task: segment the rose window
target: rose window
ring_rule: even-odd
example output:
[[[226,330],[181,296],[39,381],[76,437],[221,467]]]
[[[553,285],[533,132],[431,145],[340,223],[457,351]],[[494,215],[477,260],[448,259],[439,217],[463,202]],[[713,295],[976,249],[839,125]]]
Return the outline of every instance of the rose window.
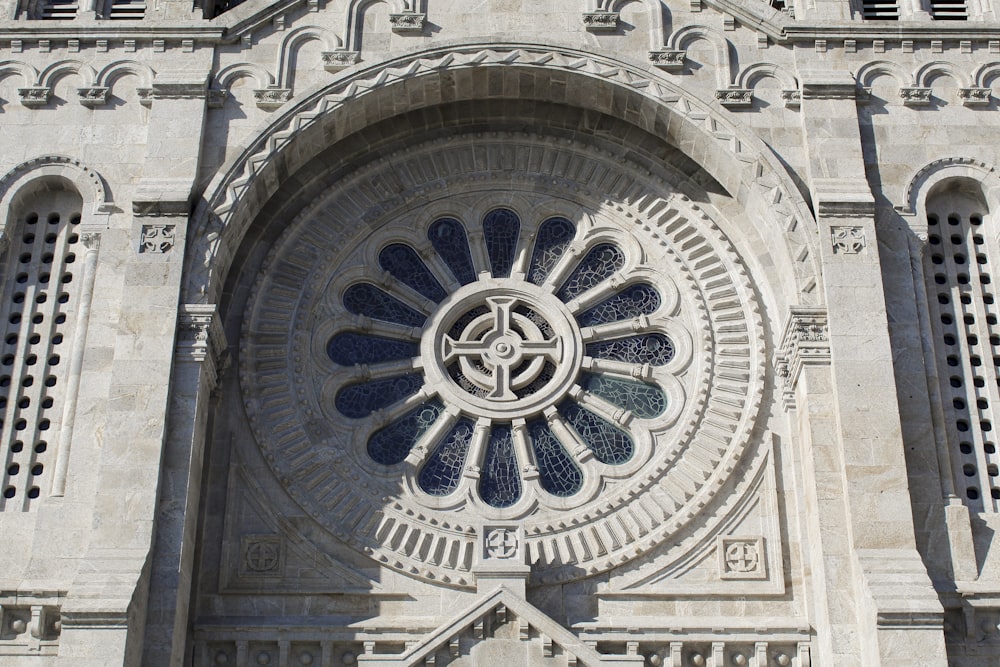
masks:
[[[527,495],[572,498],[593,478],[611,476],[637,459],[636,432],[661,424],[672,402],[666,379],[675,354],[674,330],[663,296],[674,291],[667,279],[636,260],[641,253],[628,233],[604,231],[586,234],[566,216],[549,216],[528,231],[515,211],[501,207],[488,212],[477,226],[453,217],[438,217],[411,238],[390,241],[373,250],[378,266],[364,265],[343,281],[332,308],[333,331],[326,342],[326,352],[333,365],[333,405],[339,414],[356,423],[364,453],[379,475],[408,475],[415,495],[432,505],[458,495],[497,509],[514,507]]]

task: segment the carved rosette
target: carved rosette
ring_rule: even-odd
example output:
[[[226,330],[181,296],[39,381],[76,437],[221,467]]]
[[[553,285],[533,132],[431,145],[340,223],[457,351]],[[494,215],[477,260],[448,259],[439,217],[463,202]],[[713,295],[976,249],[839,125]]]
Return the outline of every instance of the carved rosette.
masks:
[[[723,106],[729,108],[744,108],[752,106],[753,100],[753,92],[751,89],[739,88],[729,88],[716,90],[716,100]]]
[[[775,361],[776,374],[784,380],[783,401],[787,409],[794,407],[794,392],[803,367],[807,365],[828,365],[830,361],[830,345],[826,309],[818,307],[794,307],[791,312],[787,321]]]
[[[867,241],[863,226],[831,226],[831,246],[834,254],[859,254],[863,252],[867,245]]]
[[[168,224],[151,224],[147,225],[143,225],[140,232],[139,253],[163,254],[169,252],[174,246],[176,239],[176,225]]]
[[[514,537],[497,533],[487,553],[483,526],[523,525],[524,546],[537,583],[556,583],[593,575],[640,557],[682,530],[708,531],[697,518],[728,484],[750,441],[764,386],[764,339],[753,288],[743,265],[709,213],[673,190],[670,183],[575,142],[514,133],[509,136],[474,135],[417,145],[357,172],[302,211],[274,245],[247,302],[240,353],[240,384],[255,443],[274,476],[291,498],[335,537],[386,567],[449,586],[474,586],[477,553],[501,560]],[[629,337],[651,326],[641,318],[577,328],[578,315],[595,306],[584,294],[550,309],[548,299],[601,239],[617,239],[627,260],[620,272],[600,283],[611,295],[643,276],[660,290],[665,304],[647,318],[670,334],[678,359],[662,366],[603,361],[586,347],[604,337]],[[600,414],[635,439],[635,452],[620,464],[598,463],[588,445],[570,434],[561,413],[505,391],[519,387],[519,373],[533,379],[530,355],[560,354],[552,342],[560,339],[581,373],[615,372],[631,382],[658,383],[667,393],[667,411],[660,416],[636,414],[589,395],[580,375],[539,375],[538,392],[554,391],[553,401],[573,401]],[[514,506],[489,506],[476,489],[487,465],[472,454],[453,491],[437,496],[422,491],[415,480],[423,464],[462,415],[470,415],[471,451],[488,441],[491,424],[510,425],[524,492]],[[518,256],[528,258],[539,225],[551,215],[563,215],[580,227],[570,250],[559,254],[551,285],[528,284],[524,265],[508,277],[491,276],[479,220],[500,201],[517,209],[523,224]],[[433,221],[455,209],[468,211],[468,245],[480,270],[436,302],[424,299],[378,269],[382,250],[394,244],[410,246],[444,283],[454,282],[426,236]],[[584,486],[567,496],[547,495],[538,484],[522,422],[547,423],[583,472]],[[420,374],[418,393],[350,419],[337,407],[341,389],[398,373]],[[425,316],[405,326],[347,312],[344,294],[363,282],[387,291]],[[401,359],[351,366],[331,357],[332,342],[344,332],[413,344]],[[381,463],[370,454],[370,435],[398,422],[411,411],[427,426],[400,463]],[[615,172],[621,191],[636,193],[637,206],[593,198],[596,177]],[[508,171],[506,164],[529,156],[560,171],[540,174]],[[451,193],[450,209],[426,203],[425,189],[432,183]],[[503,368],[507,354],[529,355],[507,373],[475,378],[487,367]],[[398,183],[398,195],[388,199],[368,186],[387,179]],[[466,157],[480,152],[488,159],[474,175],[463,169]],[[440,402],[439,418],[414,409],[434,399]],[[458,374],[451,361],[464,355],[472,359]],[[484,201],[483,193],[503,191],[503,199]],[[505,297],[517,302],[506,317]],[[565,522],[568,507],[579,520]],[[564,318],[571,334],[559,334]],[[507,150],[492,151],[491,141]]]

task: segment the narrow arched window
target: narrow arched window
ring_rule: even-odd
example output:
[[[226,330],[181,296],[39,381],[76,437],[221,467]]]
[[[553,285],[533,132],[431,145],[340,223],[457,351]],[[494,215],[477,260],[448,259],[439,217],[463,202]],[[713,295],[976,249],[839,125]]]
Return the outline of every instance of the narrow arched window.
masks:
[[[977,189],[959,187],[950,187],[932,192],[927,201],[928,249],[925,258],[928,304],[947,439],[957,492],[972,509],[992,512],[1000,508],[1000,481],[998,474],[997,408],[1000,404],[1000,332],[993,263],[1000,258],[997,247],[996,230],[991,226],[985,202]]]
[[[82,201],[78,192],[65,190],[40,190],[17,203],[6,226],[9,240],[2,268],[3,284],[0,305],[0,457],[3,462],[2,490],[0,494],[0,511],[29,511],[40,496],[46,495],[52,482],[66,388],[65,380],[76,317],[79,271],[83,264],[79,229]]]

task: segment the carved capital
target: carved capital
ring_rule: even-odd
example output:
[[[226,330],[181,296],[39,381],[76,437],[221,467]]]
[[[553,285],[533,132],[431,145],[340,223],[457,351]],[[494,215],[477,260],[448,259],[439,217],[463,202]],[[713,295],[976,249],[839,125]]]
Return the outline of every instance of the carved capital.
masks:
[[[794,391],[803,367],[807,365],[828,365],[830,361],[830,346],[827,314],[825,308],[800,306],[792,308],[785,326],[775,361],[776,372],[784,381],[785,394],[783,399],[786,409],[794,406]]]
[[[178,322],[178,331],[176,349],[178,361],[186,361],[204,363],[204,368],[209,377],[210,386],[214,387],[223,368],[224,355],[226,346],[224,333],[216,305],[212,304],[185,304],[180,307]]]
[[[389,18],[392,31],[399,34],[407,34],[420,33],[423,31],[426,20],[426,14],[414,12],[405,12],[397,14],[390,14]]]
[[[110,88],[102,86],[92,86],[77,89],[80,103],[85,106],[93,108],[107,104]]]
[[[358,51],[336,50],[321,53],[321,55],[325,70],[331,72],[336,72],[356,64],[360,59],[360,54]]]
[[[900,87],[899,91],[899,95],[905,106],[928,106],[931,102],[931,95],[932,89],[923,87]]]
[[[48,103],[52,93],[52,89],[47,86],[30,86],[32,87],[19,88],[18,92],[21,104],[26,107],[35,108],[44,106]]]
[[[725,89],[720,89],[716,91],[716,98],[722,106],[729,108],[739,108],[752,106],[753,100],[753,93],[751,89],[739,88],[729,88]]]
[[[253,90],[256,105],[260,108],[267,110],[272,110],[280,107],[291,99],[292,93],[291,89],[271,88],[257,89]]]
[[[959,88],[958,95],[964,106],[985,106],[989,105],[991,96],[991,88],[974,88]]]
[[[798,109],[801,105],[802,94],[800,89],[786,89],[781,91],[781,97],[784,103],[787,108]]]
[[[657,51],[650,51],[648,55],[650,62],[660,69],[675,72],[683,70],[685,64],[686,50],[659,50]]]
[[[620,16],[619,12],[601,11],[596,12],[584,12],[582,15],[582,20],[585,27],[588,31],[595,32],[610,32],[617,31],[619,26]]]

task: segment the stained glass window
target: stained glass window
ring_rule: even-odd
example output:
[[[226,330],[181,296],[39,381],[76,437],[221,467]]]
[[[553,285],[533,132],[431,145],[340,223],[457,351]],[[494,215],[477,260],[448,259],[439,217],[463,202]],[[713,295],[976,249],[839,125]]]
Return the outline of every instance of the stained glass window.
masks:
[[[667,402],[666,394],[657,386],[634,380],[601,374],[584,374],[579,383],[587,391],[606,400],[614,405],[630,411],[636,416],[647,419],[654,418],[660,415],[666,410]]]
[[[630,459],[634,451],[634,444],[631,438],[626,432],[610,423],[603,418],[570,400],[565,400],[558,407],[559,413],[580,437],[581,441],[591,449],[596,459],[603,463],[615,465],[624,463]]]
[[[544,222],[540,227],[537,234],[527,277],[528,281],[537,285],[541,285],[562,256],[575,236],[576,228],[570,221],[562,217],[555,217]]]
[[[443,300],[447,294],[440,284],[413,248],[404,244],[396,243],[388,246],[381,251],[379,255],[380,266],[398,280],[432,301],[439,302]]]
[[[420,313],[375,285],[367,283],[361,283],[350,286],[345,292],[343,299],[345,306],[349,312],[370,317],[376,319],[414,327],[422,326],[425,320],[424,316]]]
[[[441,218],[433,223],[428,230],[428,237],[433,247],[455,277],[461,284],[468,284],[476,280],[476,273],[472,259],[464,227],[461,222],[452,218]]]
[[[582,486],[583,476],[581,471],[564,447],[552,432],[544,420],[536,420],[528,424],[528,430],[539,471],[541,484],[545,491],[555,496],[562,497],[570,496],[578,492]]]
[[[644,314],[649,315],[656,311],[660,306],[661,300],[659,293],[651,286],[647,284],[638,284],[629,287],[621,292],[616,294],[577,316],[578,321],[581,326],[592,326],[634,318]]]
[[[379,464],[392,465],[402,462],[419,439],[436,420],[445,408],[439,401],[434,400],[423,404],[373,434],[369,440],[367,450],[370,457]]]
[[[592,357],[639,364],[650,364],[654,366],[666,365],[674,356],[674,348],[672,342],[664,334],[652,333],[604,341],[589,343],[586,347],[586,354]]]
[[[481,475],[479,486],[480,496],[488,505],[499,508],[509,507],[517,502],[521,496],[521,483],[510,426],[494,426],[492,431]]]
[[[510,276],[516,252],[520,228],[520,221],[516,213],[508,209],[497,209],[488,213],[483,222],[484,240],[490,260],[492,275],[497,278]]]
[[[623,267],[625,262],[625,256],[621,249],[611,243],[602,243],[592,248],[586,255],[557,293],[557,297],[564,302],[568,302],[592,288],[613,275]]]
[[[328,356],[336,363],[343,366],[352,366],[358,364],[372,364],[416,357],[419,352],[419,345],[415,342],[404,341],[369,335],[361,333],[345,332],[332,337],[327,346]]]
[[[363,418],[375,411],[387,407],[416,393],[423,384],[423,376],[415,374],[411,374],[396,377],[382,378],[345,386],[336,394],[335,405],[338,411],[348,417],[355,418]]]
[[[474,431],[473,421],[463,418],[456,423],[448,434],[437,446],[421,471],[419,477],[419,485],[422,490],[430,495],[441,496],[451,493],[458,486]]]

